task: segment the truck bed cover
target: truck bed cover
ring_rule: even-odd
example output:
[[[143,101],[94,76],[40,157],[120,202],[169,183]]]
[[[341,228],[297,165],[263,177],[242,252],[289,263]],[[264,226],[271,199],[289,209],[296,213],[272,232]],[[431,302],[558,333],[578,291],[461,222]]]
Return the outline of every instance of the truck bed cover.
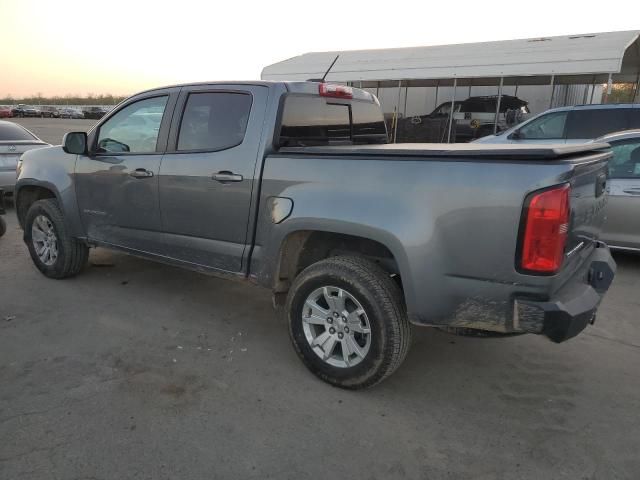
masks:
[[[485,144],[463,143],[448,144],[428,143],[404,143],[398,144],[363,145],[341,145],[298,147],[281,147],[277,153],[285,153],[309,155],[331,155],[342,156],[346,155],[369,156],[386,156],[390,155],[408,157],[431,157],[470,158],[504,160],[553,160],[570,158],[580,155],[602,153],[610,147],[608,143],[568,144],[496,144],[489,146]]]

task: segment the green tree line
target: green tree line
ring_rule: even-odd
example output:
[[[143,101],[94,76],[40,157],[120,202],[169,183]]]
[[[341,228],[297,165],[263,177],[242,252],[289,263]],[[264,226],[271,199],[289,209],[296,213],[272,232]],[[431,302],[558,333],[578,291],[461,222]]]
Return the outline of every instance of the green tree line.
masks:
[[[42,96],[40,93],[25,97],[14,97],[11,95],[7,95],[3,98],[0,98],[0,104],[11,105],[20,103],[24,104],[43,105],[114,105],[128,97],[124,96],[116,96],[109,94],[103,94],[99,95],[89,94],[85,96],[74,95],[56,96]]]

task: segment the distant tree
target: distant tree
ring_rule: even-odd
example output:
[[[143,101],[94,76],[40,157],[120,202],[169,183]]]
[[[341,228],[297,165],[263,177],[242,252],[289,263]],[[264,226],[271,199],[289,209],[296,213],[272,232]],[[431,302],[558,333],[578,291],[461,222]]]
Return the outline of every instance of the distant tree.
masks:
[[[10,94],[0,98],[0,104],[5,105],[12,105],[20,103],[28,104],[45,105],[114,105],[124,100],[127,96],[115,96],[111,94],[103,94],[97,95],[92,93],[82,96],[75,94],[67,94],[63,96],[44,96],[39,92],[33,95],[15,98]]]
[[[635,92],[635,88],[634,84],[628,83],[620,83],[612,85],[612,90],[610,94],[607,94],[606,85],[603,94],[603,103],[629,103],[633,102],[633,97]]]

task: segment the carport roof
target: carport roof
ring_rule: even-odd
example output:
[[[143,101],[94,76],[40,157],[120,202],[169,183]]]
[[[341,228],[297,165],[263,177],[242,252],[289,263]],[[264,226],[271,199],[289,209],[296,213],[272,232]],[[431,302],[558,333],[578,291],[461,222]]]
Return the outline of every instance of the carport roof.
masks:
[[[264,68],[261,77],[266,80],[305,80],[321,77],[338,54],[339,58],[327,76],[327,80],[342,82],[353,81],[470,78],[486,78],[506,76],[527,76],[615,74],[622,73],[635,76],[640,70],[640,31],[610,32],[475,43],[390,49],[319,52],[308,53],[279,62]]]

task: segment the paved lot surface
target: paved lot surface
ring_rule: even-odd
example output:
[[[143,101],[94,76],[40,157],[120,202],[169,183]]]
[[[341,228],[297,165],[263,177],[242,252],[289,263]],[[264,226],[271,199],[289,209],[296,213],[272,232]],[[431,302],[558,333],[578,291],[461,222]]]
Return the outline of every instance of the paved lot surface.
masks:
[[[397,373],[372,391],[348,392],[326,386],[305,370],[290,346],[285,324],[272,312],[269,293],[255,287],[225,281],[99,249],[91,252],[90,265],[77,278],[61,281],[47,280],[32,266],[13,213],[8,212],[9,232],[0,239],[0,479],[196,479],[209,478],[506,479],[636,479],[640,468],[640,257],[618,256],[619,273],[603,305],[597,323],[576,339],[559,346],[537,336],[490,339],[460,338],[429,329],[417,329],[408,359]]]
[[[61,119],[39,118],[13,118],[5,120],[13,121],[22,125],[31,131],[44,141],[54,145],[60,145],[64,134],[71,131],[87,131],[98,121],[86,119]]]

